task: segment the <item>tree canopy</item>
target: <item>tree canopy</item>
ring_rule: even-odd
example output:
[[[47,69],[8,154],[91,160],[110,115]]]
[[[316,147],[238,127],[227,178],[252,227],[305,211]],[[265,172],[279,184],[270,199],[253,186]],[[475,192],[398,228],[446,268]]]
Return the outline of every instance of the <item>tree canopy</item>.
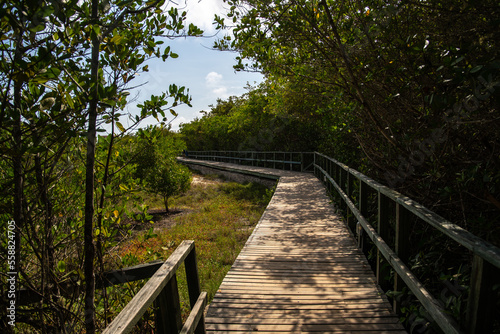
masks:
[[[232,33],[218,41],[215,48],[239,51],[235,69],[264,72],[268,86],[281,94],[270,98],[270,104],[288,115],[295,115],[305,122],[320,124],[321,142],[316,148],[334,156],[429,204],[448,203],[439,209],[466,225],[477,218],[477,210],[482,207],[481,222],[487,221],[486,212],[496,212],[492,217],[498,218],[499,202],[500,161],[497,149],[500,143],[499,132],[500,75],[499,42],[500,7],[493,1],[374,1],[370,0],[342,1],[282,1],[239,0],[227,2],[231,5],[227,17],[218,21],[232,27]]]

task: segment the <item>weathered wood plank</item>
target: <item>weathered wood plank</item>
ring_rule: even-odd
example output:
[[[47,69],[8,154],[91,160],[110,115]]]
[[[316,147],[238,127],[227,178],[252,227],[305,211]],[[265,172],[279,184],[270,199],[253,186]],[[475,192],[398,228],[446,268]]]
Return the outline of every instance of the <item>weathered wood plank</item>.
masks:
[[[157,333],[164,334],[177,334],[182,327],[182,322],[180,305],[180,301],[176,276],[175,273],[160,293],[154,302],[155,308],[155,328]]]
[[[392,317],[395,315],[388,309],[377,310],[367,309],[357,309],[353,310],[345,309],[315,310],[285,309],[287,310],[273,310],[271,313],[269,310],[259,309],[252,310],[250,314],[247,310],[241,309],[215,308],[209,308],[207,314],[208,317],[223,318],[232,318],[234,322],[241,318],[245,318],[272,319],[276,318],[283,319],[327,319],[339,317],[350,319],[358,318],[365,319],[372,319],[382,317]]]
[[[358,323],[354,324],[347,324],[333,324],[309,325],[305,324],[289,325],[281,325],[251,324],[211,324],[207,326],[207,330],[211,331],[230,330],[235,331],[254,332],[258,331],[287,332],[297,331],[304,332],[321,332],[340,331],[344,332],[349,331],[361,331],[365,330],[376,331],[388,331],[397,330],[401,331],[401,325],[398,323],[370,324],[362,324]]]
[[[399,321],[397,317],[391,316],[378,317],[373,320],[364,318],[362,318],[367,316],[362,314],[363,317],[346,319],[344,316],[338,316],[322,319],[320,320],[314,317],[297,319],[298,318],[273,318],[269,317],[262,320],[261,324],[271,325],[282,324],[333,324],[340,323],[340,324],[348,322],[353,323],[379,323],[396,323]],[[245,317],[238,317],[234,319],[236,319],[238,324],[251,324],[253,320],[249,318]],[[226,324],[230,319],[222,317],[218,318],[212,318],[214,324]]]
[[[192,309],[191,312],[182,329],[179,334],[192,334],[199,330],[205,332],[204,316],[203,315],[207,302],[207,293],[202,291]]]
[[[213,300],[222,302],[227,301],[237,301],[241,302],[247,300],[251,300],[278,301],[276,302],[285,301],[296,301],[298,302],[315,300],[314,301],[320,300],[321,302],[326,301],[335,301],[342,300],[346,301],[368,299],[376,299],[380,297],[379,292],[371,292],[344,294],[326,294],[328,293],[320,294],[315,293],[313,294],[298,294],[294,295],[286,294],[275,295],[269,294],[231,293],[219,292]]]

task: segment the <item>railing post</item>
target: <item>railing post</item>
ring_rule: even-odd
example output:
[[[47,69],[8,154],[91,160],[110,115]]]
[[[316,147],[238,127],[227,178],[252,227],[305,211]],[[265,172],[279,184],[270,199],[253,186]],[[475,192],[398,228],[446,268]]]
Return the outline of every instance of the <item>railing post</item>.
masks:
[[[327,174],[333,178],[331,179],[335,179],[335,175],[333,174],[332,163],[330,159],[326,159],[327,170]]]
[[[493,286],[496,282],[495,281],[498,277],[500,270],[479,256],[474,254],[469,296],[467,304],[466,327],[468,333],[493,333],[493,327],[494,312],[496,307],[496,295],[493,291]]]
[[[409,242],[408,244],[410,233],[410,213],[405,207],[398,203],[396,203],[396,215],[395,238],[395,251],[399,258],[406,264],[407,264],[409,256]],[[404,286],[403,280],[394,272],[394,291],[401,291]],[[393,308],[396,313],[399,313],[400,303],[394,299],[393,304]]]
[[[347,173],[342,167],[338,166],[340,172],[339,175],[339,185],[342,190],[346,193],[347,193]],[[341,201],[341,209],[344,210],[347,217],[348,206],[346,202],[342,200]]]
[[[347,172],[347,195],[352,201],[352,195],[354,187],[354,178],[351,174],[350,172]],[[352,232],[355,233],[356,223],[352,213],[351,211],[350,213],[350,209],[347,209],[346,220],[347,220],[347,224]]]
[[[193,248],[186,258],[184,263],[185,263],[186,278],[188,286],[188,290],[190,302],[191,310],[194,308],[197,301],[201,292],[199,277],[198,272],[196,255],[195,246]],[[201,334],[205,333],[205,325],[204,316],[202,315],[198,324],[195,331],[196,334]]]
[[[343,168],[337,165],[338,175],[337,183],[339,186],[341,190],[345,191],[343,173]],[[343,211],[346,206],[344,201],[340,198],[340,204],[339,206],[342,211]]]
[[[318,176],[316,165],[317,164],[316,157],[316,152],[313,152],[313,173],[317,178]]]
[[[361,215],[366,218],[368,214],[368,188],[369,188],[367,184],[361,180],[360,179],[359,196],[359,210]],[[365,250],[366,245],[365,244],[363,234],[364,236],[364,231],[362,227],[359,224],[357,227],[357,234],[358,248],[362,249],[363,253]]]
[[[390,205],[390,200],[384,195],[378,191],[378,221],[377,232],[386,243],[388,242],[389,234]],[[377,247],[377,263],[376,270],[377,282],[385,292],[390,289],[388,282],[390,281],[388,279],[390,275],[390,267],[385,261],[379,249]]]
[[[182,327],[182,323],[179,296],[176,275],[174,274],[160,293],[155,301],[155,322],[156,332],[160,334],[178,334]]]

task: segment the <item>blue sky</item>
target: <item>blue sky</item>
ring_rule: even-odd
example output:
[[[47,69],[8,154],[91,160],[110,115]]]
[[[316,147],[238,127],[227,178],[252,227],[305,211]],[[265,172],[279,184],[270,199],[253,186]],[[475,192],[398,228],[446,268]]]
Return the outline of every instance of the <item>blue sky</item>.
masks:
[[[128,109],[133,114],[137,103],[146,99],[153,94],[158,95],[167,90],[171,83],[188,88],[192,99],[192,108],[184,105],[174,108],[179,116],[172,123],[173,129],[177,130],[180,123],[186,123],[197,117],[201,117],[200,110],[210,111],[209,105],[216,103],[217,98],[225,99],[234,95],[239,96],[246,92],[245,87],[249,82],[252,86],[264,80],[260,73],[235,72],[233,68],[237,54],[230,52],[223,52],[211,49],[214,43],[214,39],[222,37],[223,32],[214,38],[184,38],[172,40],[166,40],[165,45],[170,45],[172,51],[180,56],[175,59],[167,59],[164,63],[160,60],[152,60],[148,63],[150,72],[140,75],[132,84],[147,83],[132,93],[132,97],[138,94],[138,101],[130,104]],[[224,11],[224,5],[222,0],[205,0],[197,1],[187,0],[187,23],[192,22],[205,31],[205,35],[213,35],[215,31],[212,25],[214,14],[222,15]],[[157,123],[153,118],[143,121],[140,126]],[[168,112],[170,121],[173,117]]]

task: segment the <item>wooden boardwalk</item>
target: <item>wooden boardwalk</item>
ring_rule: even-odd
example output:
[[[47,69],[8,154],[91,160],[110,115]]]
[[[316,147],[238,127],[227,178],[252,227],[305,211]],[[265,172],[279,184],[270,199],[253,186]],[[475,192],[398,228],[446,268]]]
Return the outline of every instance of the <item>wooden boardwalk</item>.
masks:
[[[234,264],[223,281],[207,311],[206,322],[207,331],[213,333],[301,333],[305,332],[328,333],[406,333],[397,316],[392,313],[391,306],[377,285],[376,280],[362,252],[358,249],[352,236],[335,211],[321,182],[311,174],[291,172],[221,163],[209,163],[215,165],[277,175],[280,179],[273,198]]]

